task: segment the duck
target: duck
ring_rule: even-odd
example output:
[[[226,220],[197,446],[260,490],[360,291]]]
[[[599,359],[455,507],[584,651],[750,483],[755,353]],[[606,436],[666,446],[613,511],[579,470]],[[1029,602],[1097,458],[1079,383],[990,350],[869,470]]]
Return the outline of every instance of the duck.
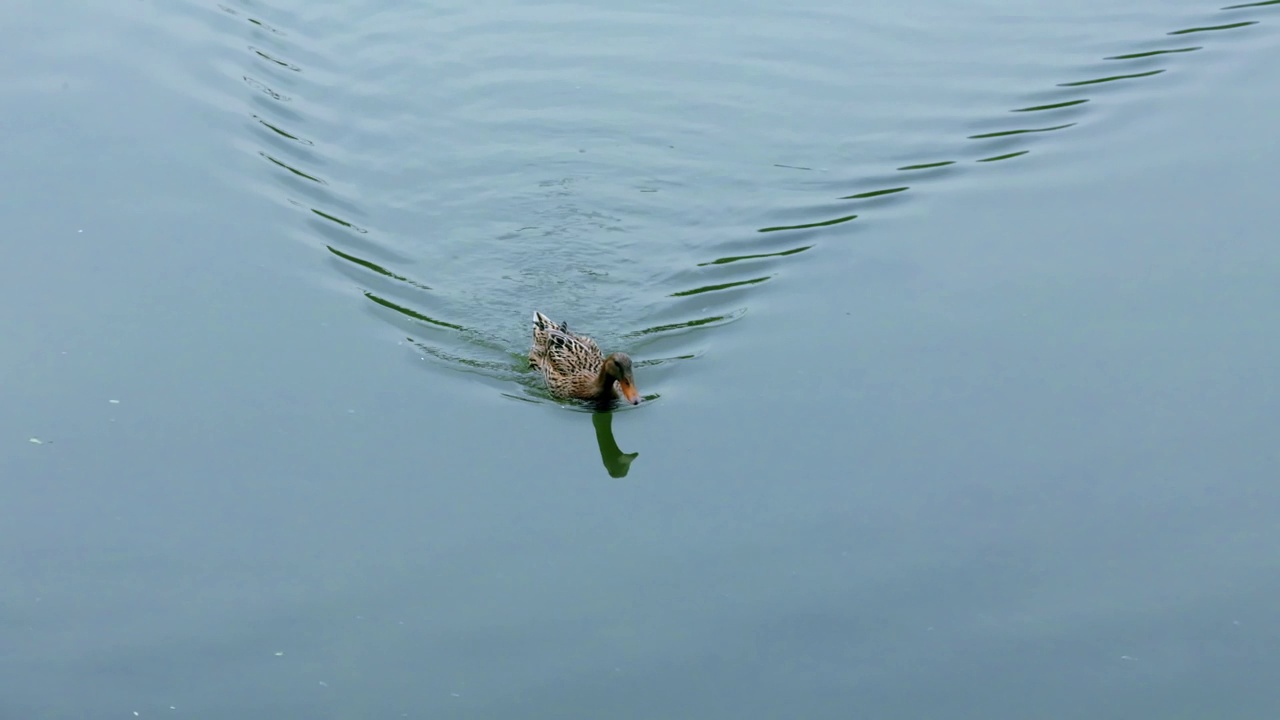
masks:
[[[642,402],[634,381],[631,357],[619,351],[605,356],[595,341],[589,337],[571,332],[565,322],[557,324],[541,312],[535,311],[533,319],[533,339],[529,357],[530,365],[541,372],[549,392],[559,397],[592,401],[598,404],[612,404],[620,396],[633,406]]]

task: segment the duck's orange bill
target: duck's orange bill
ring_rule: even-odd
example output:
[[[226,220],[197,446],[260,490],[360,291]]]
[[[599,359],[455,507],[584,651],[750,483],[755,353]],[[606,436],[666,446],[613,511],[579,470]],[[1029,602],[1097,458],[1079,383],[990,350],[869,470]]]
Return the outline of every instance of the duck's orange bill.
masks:
[[[641,398],[634,384],[621,379],[618,384],[620,390],[628,402],[634,405],[640,403]]]

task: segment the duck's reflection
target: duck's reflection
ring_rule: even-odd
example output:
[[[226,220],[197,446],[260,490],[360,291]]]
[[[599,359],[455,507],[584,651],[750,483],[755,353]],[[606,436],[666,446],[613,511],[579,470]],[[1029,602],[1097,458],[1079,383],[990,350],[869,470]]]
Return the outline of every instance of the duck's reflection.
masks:
[[[638,456],[638,452],[624,453],[618,446],[613,434],[612,427],[613,411],[602,410],[592,413],[592,419],[603,464],[612,478],[622,478],[628,474],[632,461]]]

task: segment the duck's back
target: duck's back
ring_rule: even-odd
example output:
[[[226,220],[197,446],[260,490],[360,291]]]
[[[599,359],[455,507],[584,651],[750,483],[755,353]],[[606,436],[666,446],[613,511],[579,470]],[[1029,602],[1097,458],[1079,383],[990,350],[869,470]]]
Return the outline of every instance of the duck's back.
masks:
[[[556,324],[540,312],[535,312],[533,342],[529,357],[530,363],[543,374],[549,388],[558,394],[578,397],[597,381],[604,358],[602,351],[592,338],[570,332],[566,323]]]

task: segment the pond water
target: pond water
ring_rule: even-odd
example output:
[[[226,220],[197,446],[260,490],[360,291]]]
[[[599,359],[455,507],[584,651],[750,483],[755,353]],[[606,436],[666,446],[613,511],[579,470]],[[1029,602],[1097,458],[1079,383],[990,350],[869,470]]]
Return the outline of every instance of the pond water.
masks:
[[[0,278],[0,544],[0,718],[1273,718],[1280,709],[1280,386],[1277,118],[1280,110],[1280,3],[1155,2],[903,4],[394,2],[20,0],[0,28],[1,208],[10,228]],[[586,413],[552,399],[524,362],[535,308],[633,356],[644,404],[611,414]]]

